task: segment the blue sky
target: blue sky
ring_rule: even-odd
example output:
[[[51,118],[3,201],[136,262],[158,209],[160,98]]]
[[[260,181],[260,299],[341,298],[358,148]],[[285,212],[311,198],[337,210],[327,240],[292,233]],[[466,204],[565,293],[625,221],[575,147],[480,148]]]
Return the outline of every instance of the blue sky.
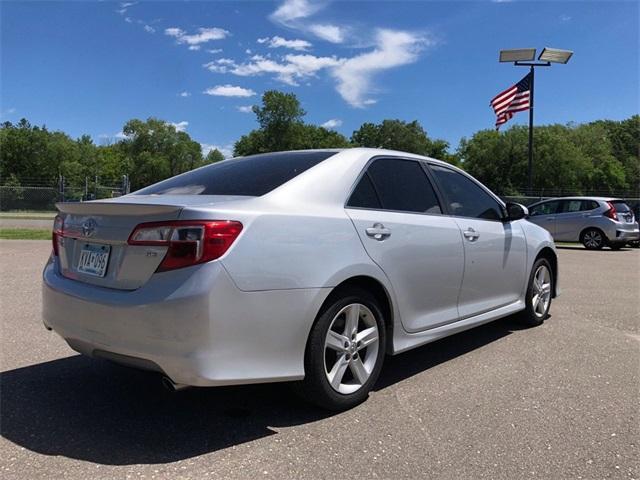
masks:
[[[536,123],[584,122],[602,118],[623,119],[639,112],[639,2],[412,1],[340,2],[305,0],[281,0],[274,2],[161,2],[1,2],[1,88],[0,120],[16,121],[24,116],[33,123],[64,131],[75,137],[87,132],[99,143],[118,138],[125,120],[156,116],[185,129],[196,141],[228,151],[236,139],[256,126],[254,115],[245,111],[269,88],[296,93],[306,110],[308,123],[325,124],[348,136],[364,122],[377,122],[385,118],[417,119],[432,137],[447,139],[455,149],[461,137],[492,126],[495,120],[488,100],[526,74],[526,69],[496,62],[500,48],[551,46],[576,51],[569,64],[539,70],[536,76]],[[520,113],[510,123],[527,123],[527,113]]]

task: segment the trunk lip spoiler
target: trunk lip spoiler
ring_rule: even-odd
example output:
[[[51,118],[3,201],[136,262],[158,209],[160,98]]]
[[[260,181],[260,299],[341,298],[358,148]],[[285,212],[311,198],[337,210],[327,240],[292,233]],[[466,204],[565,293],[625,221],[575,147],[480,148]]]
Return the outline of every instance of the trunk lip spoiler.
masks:
[[[179,213],[186,207],[183,205],[159,204],[147,204],[132,202],[101,202],[58,202],[55,205],[59,212],[67,214],[94,215],[106,215],[131,216],[149,214],[158,214]]]

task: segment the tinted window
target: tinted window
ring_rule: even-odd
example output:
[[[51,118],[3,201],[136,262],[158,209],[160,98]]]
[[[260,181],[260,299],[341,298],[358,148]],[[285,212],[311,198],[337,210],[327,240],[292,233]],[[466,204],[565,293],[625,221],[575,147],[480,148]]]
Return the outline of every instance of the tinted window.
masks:
[[[338,152],[336,151],[285,152],[264,154],[223,161],[191,171],[155,184],[134,193],[138,195],[161,195],[165,194],[188,195],[227,195],[260,196],[265,194]]]
[[[381,209],[381,205],[368,173],[366,172],[359,182],[351,196],[348,203],[348,206],[353,207]]]
[[[614,201],[610,203],[612,203],[617,213],[624,213],[629,212],[631,211],[629,207],[625,202],[621,201]]]
[[[503,216],[501,205],[486,192],[480,186],[470,179],[463,175],[450,169],[436,165],[430,165],[449,203],[449,207],[452,215],[485,219],[492,220],[501,220]]]
[[[582,203],[582,210],[586,211],[595,209],[599,207],[598,203],[592,200],[583,200]]]
[[[558,201],[553,201],[549,202],[545,202],[529,208],[530,216],[543,215],[548,215],[557,213],[560,202]]]
[[[422,166],[416,161],[396,159],[377,159],[370,165],[364,178],[369,177],[380,201],[383,209],[388,210],[427,213],[442,213],[434,191]],[[355,206],[350,199],[349,206]]]
[[[583,205],[583,201],[579,200],[567,200],[563,201],[563,206],[562,213],[567,213],[578,212],[582,210]]]

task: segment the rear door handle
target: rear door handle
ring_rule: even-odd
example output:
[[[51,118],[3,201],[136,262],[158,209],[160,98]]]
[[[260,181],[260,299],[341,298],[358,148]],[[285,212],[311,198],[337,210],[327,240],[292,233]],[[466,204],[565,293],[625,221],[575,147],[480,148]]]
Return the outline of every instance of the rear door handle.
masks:
[[[463,232],[464,237],[471,241],[475,241],[479,238],[480,234],[473,229],[474,228],[469,227],[468,229]]]
[[[375,223],[372,227],[366,228],[365,233],[370,237],[376,240],[381,241],[387,238],[391,235],[391,231],[382,224],[380,223]]]

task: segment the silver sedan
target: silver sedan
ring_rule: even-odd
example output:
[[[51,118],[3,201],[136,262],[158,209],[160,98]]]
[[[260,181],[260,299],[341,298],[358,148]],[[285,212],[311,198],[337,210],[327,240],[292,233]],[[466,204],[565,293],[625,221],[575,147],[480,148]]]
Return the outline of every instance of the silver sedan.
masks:
[[[72,349],[87,355],[159,372],[171,388],[288,381],[307,399],[328,409],[346,409],[364,400],[375,383],[385,358],[455,333],[518,312],[527,326],[542,324],[558,291],[558,264],[553,241],[548,231],[527,221],[527,209],[517,204],[506,204],[462,170],[437,160],[394,151],[356,148],[352,149],[270,153],[220,162],[169,179],[120,198],[90,202],[59,204],[53,232],[53,252],[44,270],[43,303],[44,325],[62,336]]]

